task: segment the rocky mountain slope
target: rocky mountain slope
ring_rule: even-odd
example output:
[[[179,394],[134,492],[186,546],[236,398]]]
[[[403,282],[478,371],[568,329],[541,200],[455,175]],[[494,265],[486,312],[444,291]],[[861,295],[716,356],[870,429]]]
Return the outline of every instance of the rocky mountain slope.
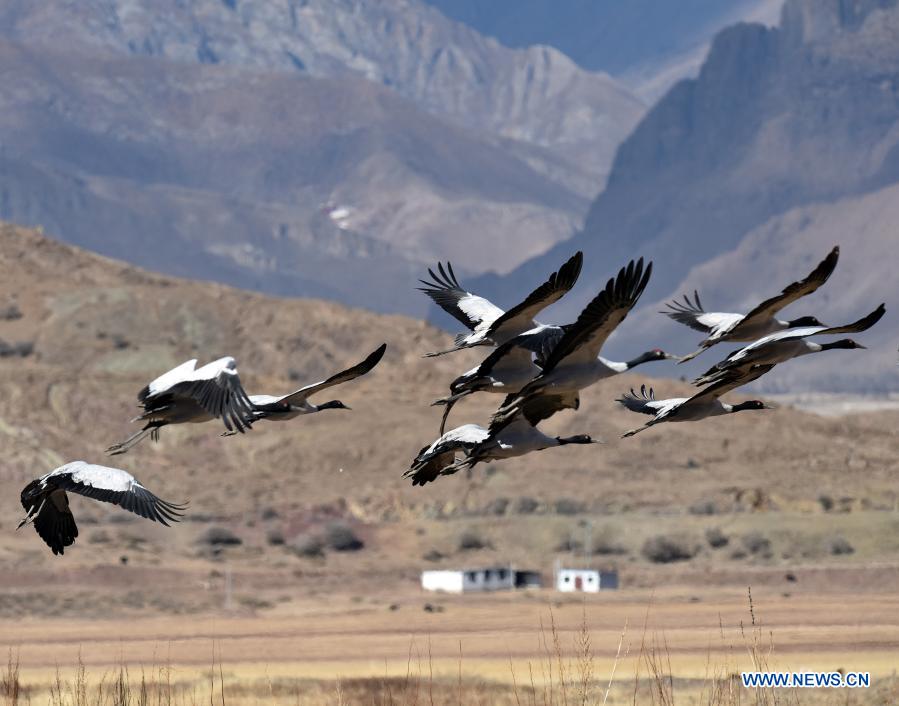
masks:
[[[477,244],[483,257],[497,259],[506,247],[499,238],[483,242],[481,230],[459,225],[485,223],[516,233],[521,254],[538,254],[544,247],[543,228],[567,231],[583,201],[507,153],[470,132],[430,116],[388,90],[359,78],[317,79],[207,66],[182,66],[140,57],[118,58],[29,49],[16,44],[0,43],[5,70],[0,95],[0,211],[9,217],[41,226],[71,242],[163,271],[235,283],[264,291],[327,297],[378,310],[424,312],[424,303],[407,296],[425,261],[452,256]],[[373,237],[371,232],[392,233],[389,242]],[[339,207],[350,204],[343,219],[334,219]]]
[[[866,221],[857,210],[854,225],[866,228],[864,237],[850,231],[837,235],[819,219],[786,218],[771,226],[763,225],[795,208],[833,202],[886,188],[899,180],[899,45],[893,39],[899,29],[899,7],[893,2],[829,3],[789,0],[779,28],[742,23],[718,34],[698,79],[680,82],[653,108],[619,150],[606,190],[594,201],[582,230],[571,239],[521,268],[495,290],[500,295],[544,275],[575,248],[586,251],[584,280],[600,283],[612,269],[637,254],[652,258],[657,266],[645,299],[646,318],[666,298],[698,286],[688,276],[695,266],[736,250],[730,264],[750,250],[758,257],[751,261],[751,282],[736,277],[750,268],[749,261],[720,274],[730,280],[727,302],[744,301],[743,292],[775,291],[791,280],[770,277],[786,268],[803,275],[801,263],[820,257],[835,243],[842,243],[847,260],[859,259],[854,267],[864,283],[843,280],[839,313],[861,303],[854,293],[865,291],[873,296],[865,311],[882,301],[899,301],[888,253],[896,250],[899,234],[885,219]],[[737,250],[749,231],[773,227],[781,247]],[[688,347],[695,338],[685,331],[669,335],[669,329],[659,329],[659,343]],[[590,294],[564,299],[558,317],[571,318]],[[646,345],[624,330],[615,342],[625,349]],[[894,348],[884,321],[874,336],[879,345]],[[800,250],[798,243],[815,240],[812,251]],[[797,237],[806,225],[816,236]],[[829,310],[819,315],[833,318]]]
[[[426,0],[445,14],[513,47],[527,47],[538,43],[553,46],[589,70],[609,72],[641,95],[658,98],[676,81],[698,70],[712,36],[723,27],[741,20],[753,20],[771,23],[776,20],[782,0],[691,0],[675,3],[642,0],[626,3],[585,2],[581,0],[550,1],[546,0]]]
[[[89,48],[196,63],[224,64],[320,77],[360,76],[391,88],[423,108],[464,126],[523,143],[545,147],[570,157],[591,171],[604,171],[614,149],[644,108],[628,91],[605,74],[583,71],[558,51],[544,46],[512,51],[416,0],[392,0],[375,4],[361,0],[281,0],[277,2],[203,0],[188,4],[177,2],[88,2],[73,4],[59,0],[38,5],[13,1],[0,15],[0,29],[7,38],[31,44]]]
[[[0,80],[7,117],[0,141],[16,166],[8,167],[10,197],[1,205],[0,216],[49,228],[74,244],[105,238],[102,253],[142,252],[139,240],[173,238],[161,223],[172,222],[180,235],[162,248],[176,250],[201,242],[207,259],[225,258],[212,275],[202,268],[190,273],[248,286],[267,279],[316,283],[323,295],[384,310],[412,312],[394,291],[391,303],[367,291],[362,297],[323,282],[338,276],[327,263],[332,240],[357,242],[359,252],[378,251],[395,260],[424,263],[451,256],[462,269],[506,271],[570,233],[604,179],[615,149],[645,109],[642,103],[607,75],[587,72],[550,47],[511,50],[415,0],[315,2],[122,2],[11,2],[0,8],[0,31],[8,64]],[[272,273],[259,269],[258,231],[284,231],[284,226],[308,245],[281,248]],[[104,219],[92,219],[85,210],[63,214],[45,203],[95,202],[100,179],[104,198],[117,202],[91,205]],[[160,217],[140,227],[147,215],[128,198],[108,195],[122,188],[145,192],[142,200]],[[191,218],[184,218],[174,200],[206,200]],[[180,273],[177,261],[145,258],[138,263]],[[20,174],[52,170],[40,187]],[[220,239],[214,211],[234,230]],[[491,234],[486,250],[472,252],[472,239],[484,245],[483,233]],[[245,213],[275,210],[279,214],[260,218]],[[301,284],[289,292],[306,295],[314,290]],[[176,195],[187,182],[191,196]],[[389,265],[383,281],[396,280]],[[128,238],[135,226],[147,234]],[[48,112],[35,120],[33,110]]]

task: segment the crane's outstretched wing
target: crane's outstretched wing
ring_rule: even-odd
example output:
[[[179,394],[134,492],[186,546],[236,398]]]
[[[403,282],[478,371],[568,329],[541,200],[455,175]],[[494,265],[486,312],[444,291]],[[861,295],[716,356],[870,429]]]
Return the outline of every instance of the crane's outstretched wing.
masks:
[[[542,310],[557,301],[575,285],[580,274],[583,262],[583,253],[579,250],[542,284],[531,292],[522,302],[508,310],[494,321],[489,327],[486,332],[487,337],[495,338],[498,333],[507,331],[512,335],[516,335],[532,327],[534,316]]]
[[[535,426],[556,413],[565,409],[578,409],[580,402],[579,393],[575,391],[563,392],[540,392],[523,397],[516,393],[509,394],[493,415],[488,430],[491,435],[495,435],[514,422],[524,419],[530,426]]]
[[[191,359],[172,369],[161,375],[152,381],[138,393],[138,399],[142,404],[150,397],[166,391],[174,384],[190,379],[196,370],[197,359]]]
[[[129,473],[123,470],[78,461],[66,465],[53,472],[46,478],[47,482],[62,490],[76,493],[94,499],[114,504],[140,516],[167,526],[169,522],[179,522],[187,504],[176,504],[160,499],[144,487]]]
[[[503,315],[504,311],[485,298],[467,291],[460,285],[453,271],[452,265],[447,261],[445,269],[443,264],[438,262],[438,274],[429,268],[429,273],[433,281],[419,280],[424,286],[418,289],[426,294],[441,308],[471,330],[482,324],[491,322]]]
[[[722,372],[712,383],[689,398],[688,402],[717,398],[732,390],[754,381],[774,368],[776,364],[752,365],[745,369],[738,369]]]
[[[665,303],[669,310],[658,312],[667,315],[672,319],[693,329],[707,334],[720,327],[726,318],[733,315],[705,311],[699,298],[698,291],[694,290],[693,301],[690,300],[689,295],[683,295],[683,302],[675,300]]]
[[[228,431],[236,430],[242,433],[251,425],[253,405],[243,387],[238,374],[235,360],[230,357],[225,357],[197,369],[187,380],[174,384],[160,395],[184,396],[193,400],[212,416],[222,420]]]
[[[645,271],[641,257],[637,262],[632,261],[620,270],[616,278],[610,278],[605,287],[582,311],[575,323],[570,326],[552,349],[545,361],[544,374],[550,371],[566,358],[571,358],[578,361],[591,362],[597,357],[602,346],[608,337],[623,320],[639,299],[649,280],[652,270],[652,263],[647,264]]]
[[[779,311],[800,298],[812,293],[827,281],[837,265],[840,253],[839,246],[835,246],[832,250],[816,267],[806,278],[792,283],[783,289],[782,293],[764,301],[747,314],[746,314],[740,325],[751,325],[755,321],[772,317]]]
[[[387,345],[385,342],[374,351],[361,362],[322,381],[305,386],[296,391],[278,399],[275,401],[285,401],[291,404],[299,405],[312,395],[322,390],[357,378],[371,371],[381,360],[386,350]]]

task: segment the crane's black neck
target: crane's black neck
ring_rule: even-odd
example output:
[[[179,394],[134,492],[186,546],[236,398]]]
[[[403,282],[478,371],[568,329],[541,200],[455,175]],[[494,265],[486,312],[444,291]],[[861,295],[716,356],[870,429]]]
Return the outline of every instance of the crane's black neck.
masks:
[[[833,342],[820,344],[820,350],[851,349],[859,347],[852,339],[842,339]]]
[[[575,435],[568,437],[555,437],[559,445],[574,444],[589,444],[594,442],[589,435]]]
[[[660,360],[664,359],[664,355],[659,351],[647,351],[633,359],[625,362],[626,369],[631,369],[644,363]]]

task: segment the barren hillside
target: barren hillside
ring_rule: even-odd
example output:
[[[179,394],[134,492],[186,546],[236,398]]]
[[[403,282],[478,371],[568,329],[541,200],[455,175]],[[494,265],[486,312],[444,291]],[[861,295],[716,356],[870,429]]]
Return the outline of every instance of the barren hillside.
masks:
[[[592,520],[607,542],[623,548],[609,557],[644,582],[654,575],[639,553],[643,539],[654,531],[688,529],[698,536],[709,523],[729,527],[772,527],[771,513],[786,513],[783,534],[772,537],[778,555],[759,561],[764,566],[800,551],[792,533],[844,528],[858,545],[857,559],[894,558],[899,548],[880,527],[894,517],[898,414],[880,414],[824,419],[787,408],[653,430],[625,442],[617,437],[643,420],[616,408],[613,397],[647,378],[632,375],[611,380],[586,392],[580,412],[560,414],[545,426],[555,432],[585,432],[605,439],[606,445],[552,450],[477,470],[470,482],[461,476],[413,489],[400,477],[413,454],[435,434],[440,411],[427,405],[457,372],[469,368],[477,353],[424,361],[419,354],[446,344],[446,335],[421,322],[401,317],[385,317],[317,300],[276,299],[221,286],[162,277],[55,242],[34,231],[6,225],[0,230],[1,338],[8,344],[0,361],[0,432],[4,447],[0,560],[22,567],[20,588],[63,566],[78,570],[72,581],[96,582],[114,569],[119,554],[129,555],[129,580],[163,561],[199,577],[210,570],[209,561],[226,555],[264,584],[267,571],[335,587],[366,573],[383,576],[384,586],[413,580],[420,566],[503,560],[547,568],[565,536],[582,535],[581,521]],[[72,500],[83,534],[64,558],[52,557],[31,530],[11,532],[21,512],[17,494],[26,481],[70,459],[104,462],[103,448],[131,433],[136,391],[155,375],[190,357],[236,356],[248,391],[285,392],[357,361],[384,340],[389,346],[384,362],[367,377],[334,391],[353,411],[331,411],[280,425],[260,423],[247,435],[221,439],[219,424],[163,429],[160,443],[147,443],[112,461],[131,471],[162,497],[192,503],[185,524],[166,530],[81,498]],[[349,524],[366,543],[360,553],[327,553],[326,559],[299,559],[289,547],[337,519]],[[720,568],[723,581],[743,570],[741,561],[705,550],[689,566]],[[213,523],[235,532],[244,545],[225,549],[195,542]],[[485,422],[495,399],[459,404],[455,420]],[[487,537],[489,548],[458,554],[457,537],[468,529]],[[176,571],[149,592],[173,582],[167,610],[189,605]],[[689,387],[672,381],[656,381],[659,394],[681,394]],[[14,596],[5,598],[7,610],[17,610]],[[286,545],[271,540],[278,532]]]

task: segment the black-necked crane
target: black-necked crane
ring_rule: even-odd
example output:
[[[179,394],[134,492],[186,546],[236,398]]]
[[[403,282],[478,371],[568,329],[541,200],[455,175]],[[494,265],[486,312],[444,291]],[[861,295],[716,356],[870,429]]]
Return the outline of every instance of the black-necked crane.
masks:
[[[246,419],[252,419],[252,405],[239,379],[235,360],[231,357],[224,357],[196,369],[196,359],[190,360],[163,374],[151,382],[138,393],[138,399],[144,409],[143,413],[131,421],[145,421],[144,427],[124,441],[107,448],[109,455],[123,454],[149,434],[157,441],[160,428],[169,424],[200,423],[220,418],[228,431],[236,430],[242,433],[250,426]]]
[[[755,367],[750,373],[738,378],[723,380],[700,391],[688,398],[672,398],[656,400],[653,389],[642,385],[639,394],[632,389],[616,400],[631,411],[654,416],[651,420],[642,426],[624,433],[621,438],[629,437],[659,423],[697,421],[716,416],[751,410],[770,409],[765,403],[759,400],[752,400],[732,405],[721,401],[720,397],[727,392],[756,379],[774,367],[773,365]]]
[[[681,357],[681,363],[691,360],[708,348],[724,341],[743,342],[750,341],[787,329],[822,325],[814,316],[806,316],[791,320],[776,319],[776,314],[791,303],[814,292],[827,281],[837,265],[840,247],[836,246],[806,278],[792,283],[783,289],[781,293],[764,301],[746,314],[715,312],[706,312],[700,301],[698,292],[694,290],[694,301],[684,294],[684,302],[676,300],[667,304],[669,310],[661,312],[678,322],[707,334],[697,351]]]
[[[564,409],[577,409],[579,405],[579,396],[575,392],[562,394],[540,394],[516,403],[510,395],[494,415],[488,428],[470,424],[448,431],[432,444],[422,449],[404,476],[412,479],[413,485],[423,485],[434,480],[441,475],[450,475],[462,470],[470,469],[480,462],[518,457],[532,452],[563,445],[598,443],[585,434],[563,437],[546,435],[536,427],[539,423]],[[454,457],[457,451],[465,453],[460,460]]]
[[[78,534],[78,529],[69,505],[67,492],[71,492],[97,500],[114,504],[140,516],[167,526],[169,522],[178,522],[187,506],[162,500],[145,488],[129,473],[124,470],[91,464],[81,461],[74,461],[57,468],[28,484],[21,492],[21,502],[27,514],[16,529],[32,522],[38,534],[56,555],[64,554],[64,548],[73,544]]]
[[[250,395],[249,399],[253,405],[253,409],[250,421],[265,419],[273,421],[285,421],[299,416],[318,412],[328,409],[351,409],[340,400],[333,400],[316,404],[309,401],[309,397],[328,388],[353,380],[371,371],[381,360],[386,350],[385,342],[359,363],[324,380],[303,387],[291,393],[279,397],[267,395]]]
[[[545,357],[542,371],[524,386],[517,395],[511,397],[518,403],[530,396],[540,394],[575,393],[612,374],[606,361],[598,355],[607,338],[624,319],[639,299],[651,276],[652,262],[644,268],[642,257],[621,269],[616,277],[609,279],[605,287],[583,310],[574,324],[567,326],[564,333]],[[658,357],[669,357],[659,350]]]
[[[469,332],[456,335],[453,348],[424,355],[432,357],[480,345],[499,345],[526,332],[537,338],[560,331],[560,327],[536,323],[533,317],[548,306],[557,301],[574,286],[580,274],[584,255],[578,251],[543,283],[533,291],[520,303],[507,311],[501,309],[485,298],[467,291],[460,286],[450,264],[444,269],[442,263],[438,264],[438,273],[428,269],[433,281],[420,280],[424,287],[419,288],[445,311],[469,328]]]
[[[775,365],[796,357],[828,350],[851,349],[864,349],[864,346],[851,339],[843,339],[833,342],[821,344],[806,339],[814,336],[861,332],[870,328],[880,320],[885,312],[885,305],[881,304],[874,311],[857,321],[847,325],[834,327],[816,326],[791,329],[766,336],[730,354],[727,358],[713,366],[693,382],[702,385],[743,375],[752,368],[762,365]]]
[[[497,347],[477,366],[455,379],[450,385],[450,396],[434,401],[434,405],[446,405],[439,431],[444,432],[446,420],[454,404],[461,399],[476,392],[500,393],[507,394],[518,392],[544,370],[539,363],[550,354],[554,345],[561,337],[556,337],[546,342],[535,361],[529,348],[531,342],[526,333]],[[600,379],[628,371],[644,363],[669,359],[677,357],[658,349],[652,349],[629,361],[612,361],[597,355],[596,373]]]

